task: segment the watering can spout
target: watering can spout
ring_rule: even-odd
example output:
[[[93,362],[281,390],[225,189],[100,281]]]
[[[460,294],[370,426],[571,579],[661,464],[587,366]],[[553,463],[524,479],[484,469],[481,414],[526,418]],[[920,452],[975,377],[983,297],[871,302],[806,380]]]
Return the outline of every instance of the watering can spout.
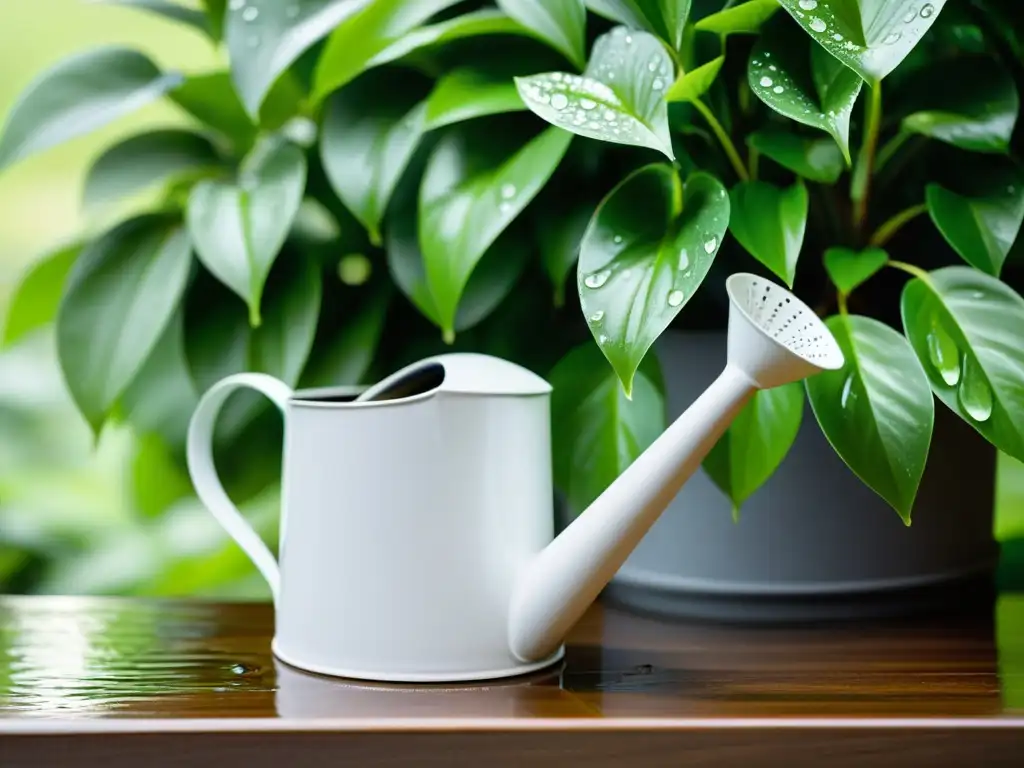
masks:
[[[598,596],[755,392],[806,378],[821,371],[842,368],[845,357],[831,333],[811,309],[785,289],[758,276],[744,273],[732,275],[727,282],[730,304],[727,364],[717,378],[602,494],[528,564],[513,589],[508,626],[510,651],[521,661],[542,659],[556,650],[574,624]]]

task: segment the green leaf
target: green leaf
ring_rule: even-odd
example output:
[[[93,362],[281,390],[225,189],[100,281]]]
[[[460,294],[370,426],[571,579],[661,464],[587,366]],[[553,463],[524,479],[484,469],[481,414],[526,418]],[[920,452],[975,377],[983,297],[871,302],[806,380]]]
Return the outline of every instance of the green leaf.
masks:
[[[249,347],[249,366],[251,370],[270,373],[294,388],[299,381],[314,341],[321,304],[322,280],[321,272],[311,260],[295,256],[294,263],[285,264],[278,280],[268,283],[265,322],[252,331]]]
[[[327,40],[321,53],[313,76],[312,101],[317,104],[323,101],[329,94],[348,83],[365,70],[371,68],[373,59],[384,52],[409,32],[440,11],[456,4],[456,0],[419,0],[412,2],[405,0],[374,0],[368,3],[359,3],[359,8],[336,25]]]
[[[871,318],[854,315],[837,315],[827,319],[826,324],[844,353],[845,363],[841,369],[823,372],[806,380],[806,388],[814,414],[826,438],[846,465],[869,487],[889,504],[909,527],[913,507],[928,457],[934,422],[934,402],[927,378],[906,339],[891,327]]]
[[[170,224],[164,217],[149,215],[131,219],[105,233],[84,248],[67,280],[56,322],[58,358],[70,393],[79,410],[97,435],[115,402],[139,371],[170,320],[183,294],[192,263],[188,236],[181,227]]]
[[[576,202],[569,210],[545,211],[538,222],[537,242],[543,266],[554,288],[556,305],[561,306],[564,301],[564,293],[565,285],[571,269],[577,260],[582,239],[595,209],[591,202]]]
[[[803,137],[786,131],[768,128],[748,135],[747,144],[753,149],[808,180],[831,185],[839,178],[845,167],[844,156],[836,143],[833,139]]]
[[[661,378],[656,356],[648,356],[637,374],[633,399],[626,398],[614,375],[597,349],[589,342],[573,349],[555,365],[548,378],[553,387],[551,406],[554,481],[565,496],[574,515],[581,513],[664,431],[666,423],[664,396],[656,384]]]
[[[930,217],[949,245],[969,264],[997,278],[1024,222],[1024,176],[1016,166],[981,173],[979,169],[960,183],[972,189],[978,196],[964,196],[934,183],[926,187],[926,200]]]
[[[12,346],[34,331],[51,323],[57,314],[66,279],[82,248],[81,243],[74,243],[53,251],[31,265],[20,280],[9,304],[0,348]]]
[[[586,10],[582,0],[497,0],[497,6],[510,17],[524,26],[565,56],[572,63],[581,70],[586,64],[585,41],[586,23]]]
[[[779,0],[779,2],[808,34],[831,55],[858,74],[869,84],[880,81],[899,65],[931,27],[945,4],[945,0],[933,0],[926,2],[917,0]]]
[[[272,137],[259,144],[246,159],[240,171],[238,183],[207,180],[196,185],[190,194],[187,209],[188,226],[198,257],[212,274],[248,303],[251,325],[258,326],[261,321],[261,298],[267,275],[283,244],[301,203],[307,174],[305,157],[299,148],[287,141]]]
[[[998,449],[1019,460],[1024,460],[1024,343],[1024,300],[1011,288],[995,278],[965,266],[950,266],[928,273],[927,279],[913,278],[904,287],[901,303],[904,330],[927,374],[933,391],[953,411]]]
[[[301,382],[303,387],[320,387],[362,384],[371,367],[381,339],[389,305],[389,294],[379,290],[354,313],[346,317],[341,327],[334,331],[319,346],[316,341]]]
[[[902,130],[932,138],[970,151],[1007,154],[1020,111],[1020,98],[1013,79],[1007,70],[998,62],[985,56],[970,56],[934,62],[911,76],[911,80],[906,86],[913,109],[902,121]]]
[[[226,15],[228,0],[202,0],[201,4],[203,7],[206,15],[211,36],[214,40],[218,41],[222,40],[224,23]]]
[[[521,111],[526,108],[512,79],[507,77],[498,78],[484,73],[474,67],[453,70],[438,80],[425,105],[425,130],[433,130],[451,124],[489,115]]]
[[[135,194],[158,184],[163,184],[190,174],[218,168],[223,165],[213,144],[201,134],[181,129],[159,129],[130,137],[105,150],[89,169],[83,188],[83,202],[88,212]]]
[[[693,296],[707,274],[724,238],[730,218],[730,200],[720,181],[703,172],[694,172],[683,185],[671,165],[653,164],[638,169],[624,179],[601,201],[582,240],[577,270],[577,285],[584,314],[594,338],[620,379],[627,398],[632,392],[634,374],[652,344]]]
[[[681,74],[666,94],[666,100],[670,102],[683,101],[692,101],[699,98],[710,89],[718,75],[725,60],[725,56],[720,56],[688,72]]]
[[[90,133],[155,101],[182,81],[179,74],[163,74],[146,55],[124,47],[106,46],[66,58],[36,77],[22,93],[9,112],[0,141],[0,169],[74,138]]]
[[[781,189],[764,181],[748,181],[737,184],[730,193],[731,210],[729,228],[736,239],[749,253],[792,288],[798,259],[803,244],[809,204],[807,190],[802,180],[798,179],[789,188]]]
[[[851,113],[864,83],[853,71],[844,67],[818,46],[813,44],[786,15],[777,15],[768,22],[753,48],[748,67],[748,82],[755,95],[776,112],[800,123],[828,132],[837,142],[846,162],[850,164],[849,137]]]
[[[684,28],[689,15],[691,0],[585,0],[586,6],[596,14],[638,30],[645,30],[659,37],[675,50],[681,50]]]
[[[419,198],[419,245],[422,250],[427,282],[438,313],[439,324],[446,336],[453,336],[456,311],[468,279],[484,253],[541,189],[558,166],[572,139],[572,135],[557,128],[548,128],[510,155],[496,161],[496,140],[488,136],[474,136],[471,142],[467,134],[453,131],[444,137],[433,150],[424,175]]]
[[[229,4],[224,24],[224,38],[231,63],[232,78],[248,114],[256,120],[265,97],[277,80],[303,53],[329,33],[344,20],[368,4],[368,0],[249,0],[245,3]]]
[[[827,273],[838,290],[844,294],[849,294],[884,267],[889,259],[887,252],[880,248],[870,247],[858,252],[844,247],[835,247],[825,250],[824,263]]]
[[[726,432],[713,447],[703,462],[703,468],[711,479],[732,502],[735,515],[746,500],[766,482],[782,463],[796,439],[802,420],[805,399],[803,385],[797,382],[765,390],[759,390],[737,415]]]
[[[136,8],[191,27],[212,36],[210,24],[204,11],[183,6],[169,0],[97,0],[109,5],[118,5],[132,8]]]
[[[321,159],[330,184],[345,205],[366,229],[372,244],[381,245],[380,225],[395,187],[411,159],[424,131],[423,89],[416,87],[417,81],[407,72],[379,70],[369,72],[333,94],[327,102],[320,147]]]
[[[257,126],[249,116],[237,95],[228,72],[224,71],[187,76],[181,84],[169,93],[169,98],[183,110],[204,125],[218,132],[235,144],[237,150],[244,153],[252,146],[257,133]]]
[[[672,80],[673,65],[662,44],[652,35],[637,31],[631,32],[620,26],[602,35],[595,41],[590,61],[582,77],[557,71],[515,78],[520,95],[529,109],[549,123],[581,136],[608,142],[651,148],[674,160],[664,90]]]
[[[748,1],[719,11],[708,15],[701,19],[694,25],[696,30],[715,33],[724,38],[730,34],[757,33],[761,27],[779,8],[779,0],[748,0]]]

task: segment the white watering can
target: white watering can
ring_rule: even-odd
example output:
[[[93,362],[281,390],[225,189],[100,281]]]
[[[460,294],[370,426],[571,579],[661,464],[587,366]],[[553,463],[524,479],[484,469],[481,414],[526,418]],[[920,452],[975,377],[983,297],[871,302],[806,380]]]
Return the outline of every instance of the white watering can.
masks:
[[[444,354],[407,366],[352,399],[323,392],[295,392],[272,376],[248,373],[229,376],[205,392],[191,420],[187,451],[190,473],[200,499],[253,560],[271,587],[277,615],[273,651],[282,662],[320,674],[383,681],[424,682],[480,680],[523,674],[557,662],[564,654],[563,638],[598,595],[756,390],[774,387],[844,365],[843,353],[821,320],[790,292],[757,276],[741,273],[726,280],[730,304],[727,365],[713,384],[562,533],[554,537],[549,398],[551,385],[531,372],[504,360],[480,354]],[[280,564],[226,496],[213,465],[211,445],[215,418],[230,394],[242,388],[255,389],[274,401],[285,417]]]

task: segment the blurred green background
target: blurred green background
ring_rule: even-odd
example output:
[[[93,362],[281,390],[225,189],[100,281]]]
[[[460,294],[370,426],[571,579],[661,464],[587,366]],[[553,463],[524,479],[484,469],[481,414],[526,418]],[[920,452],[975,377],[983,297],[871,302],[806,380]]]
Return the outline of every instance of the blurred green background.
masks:
[[[162,464],[158,448],[138,444],[124,427],[109,426],[94,448],[88,429],[65,392],[48,334],[43,334],[0,354],[0,591],[38,593],[192,595],[267,599],[270,594],[251,564],[191,496],[188,480]],[[223,56],[200,34],[129,8],[91,4],[80,0],[1,0],[0,15],[0,120],[29,82],[45,68],[77,50],[101,44],[126,43],[145,51],[163,67],[197,72],[215,67]],[[81,218],[79,196],[84,174],[93,157],[117,139],[145,126],[181,124],[186,118],[169,104],[145,109],[111,127],[27,160],[0,174],[0,317],[4,316],[12,290],[25,269],[49,249],[109,222]],[[1001,456],[996,528],[999,539],[1024,538],[1024,465]],[[277,497],[273,489],[244,510],[271,541],[276,535]]]

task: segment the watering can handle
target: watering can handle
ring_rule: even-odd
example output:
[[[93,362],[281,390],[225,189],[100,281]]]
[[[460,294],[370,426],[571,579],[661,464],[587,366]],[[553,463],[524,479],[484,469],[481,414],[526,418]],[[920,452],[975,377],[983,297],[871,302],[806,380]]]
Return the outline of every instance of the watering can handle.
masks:
[[[230,395],[240,389],[252,389],[262,394],[272,401],[284,415],[292,390],[284,383],[269,375],[256,373],[241,373],[223,378],[203,394],[191,418],[187,441],[187,461],[190,475],[198,497],[226,531],[251,559],[268,583],[275,603],[278,599],[280,578],[278,562],[265,543],[230,500],[217,474],[213,458],[213,441],[214,429],[218,415]]]

